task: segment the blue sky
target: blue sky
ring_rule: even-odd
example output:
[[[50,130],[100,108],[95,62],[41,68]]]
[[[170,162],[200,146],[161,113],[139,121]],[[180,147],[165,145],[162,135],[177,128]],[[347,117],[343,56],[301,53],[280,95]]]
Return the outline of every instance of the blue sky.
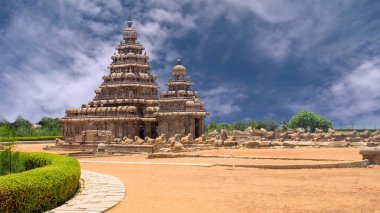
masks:
[[[380,120],[380,1],[360,1],[338,0],[334,1],[240,0],[177,1],[159,0],[148,1],[48,0],[26,1],[0,0],[0,115],[12,122],[18,114],[36,122],[43,116],[62,117],[66,108],[79,107],[93,98],[94,91],[101,82],[101,76],[108,72],[106,68],[109,64],[129,15],[133,16],[134,26],[138,31],[139,41],[145,46],[162,90],[177,57],[181,58],[195,84],[194,90],[199,91],[211,115],[208,119],[228,122],[242,120],[287,120],[296,113],[303,110],[311,110],[324,115],[334,121]]]

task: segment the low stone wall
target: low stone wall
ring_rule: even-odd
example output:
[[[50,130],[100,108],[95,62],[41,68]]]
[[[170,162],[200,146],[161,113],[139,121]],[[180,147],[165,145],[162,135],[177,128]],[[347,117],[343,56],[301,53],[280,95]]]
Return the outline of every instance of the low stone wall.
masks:
[[[319,159],[297,158],[285,158],[269,157],[247,156],[241,156],[221,155],[199,154],[174,153],[154,153],[148,155],[148,159],[161,158],[171,158],[190,157],[197,158],[195,157],[202,158],[229,158],[252,159],[264,159],[269,160],[267,159],[278,160],[288,160],[303,161],[305,160],[316,161],[316,163],[310,164],[290,164],[284,165],[280,164],[272,165],[238,164],[233,165],[229,164],[213,164],[216,166],[239,167],[251,168],[274,169],[313,169],[336,168],[344,168],[363,167],[367,167],[369,164],[369,160],[365,159],[360,161],[351,161],[349,162],[340,160],[328,159]],[[336,163],[323,163],[323,161],[336,161]]]

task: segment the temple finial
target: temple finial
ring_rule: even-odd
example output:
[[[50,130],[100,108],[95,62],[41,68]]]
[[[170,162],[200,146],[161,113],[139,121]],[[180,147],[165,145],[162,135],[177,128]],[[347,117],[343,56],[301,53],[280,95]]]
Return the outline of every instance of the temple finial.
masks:
[[[182,65],[182,63],[181,58],[178,58],[177,61],[177,65]]]
[[[132,23],[133,24],[131,15],[129,15],[129,18],[127,23],[128,25],[128,27],[132,27]]]

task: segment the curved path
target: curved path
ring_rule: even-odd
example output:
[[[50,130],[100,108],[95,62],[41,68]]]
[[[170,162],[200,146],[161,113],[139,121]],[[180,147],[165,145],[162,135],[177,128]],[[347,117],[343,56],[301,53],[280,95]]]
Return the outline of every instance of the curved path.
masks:
[[[55,209],[47,211],[53,213],[79,212],[88,213],[103,212],[111,208],[117,204],[123,199],[125,192],[125,187],[123,183],[119,178],[109,175],[101,174],[84,170],[82,170],[81,180],[82,178],[84,183],[83,182],[80,192],[70,200],[61,206]]]

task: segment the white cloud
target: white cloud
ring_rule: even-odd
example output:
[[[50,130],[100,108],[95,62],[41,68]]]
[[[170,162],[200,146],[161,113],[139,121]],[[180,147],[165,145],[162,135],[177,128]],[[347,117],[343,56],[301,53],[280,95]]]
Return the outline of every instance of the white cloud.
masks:
[[[100,85],[102,75],[107,71],[106,66],[111,62],[110,57],[114,49],[113,41],[117,38],[109,37],[112,41],[99,38],[106,31],[111,31],[116,29],[115,24],[99,23],[89,20],[86,27],[91,31],[81,30],[84,20],[82,10],[79,13],[66,2],[61,4],[56,12],[60,11],[60,15],[64,16],[63,20],[58,21],[37,11],[21,10],[13,17],[11,22],[0,38],[2,47],[8,48],[0,60],[2,67],[0,80],[2,89],[5,93],[0,94],[2,101],[0,105],[0,112],[9,120],[14,120],[18,114],[37,122],[42,116],[55,116],[60,117],[64,115],[64,109],[71,107],[78,107],[82,104],[90,101],[94,94],[94,90]],[[65,18],[71,22],[67,24]],[[84,5],[83,9],[89,9]],[[106,11],[103,6],[102,11]]]
[[[260,0],[256,1],[236,0],[225,0],[226,3],[231,6],[240,11],[250,11],[262,19],[268,22],[274,23],[278,23],[285,22],[295,19],[299,14],[302,8],[299,3],[300,2],[285,0],[280,1],[278,0]]]
[[[235,87],[230,85],[223,85],[225,86],[220,86],[212,88],[206,91],[200,91],[206,103],[206,108],[211,114],[209,118],[210,119],[220,116],[228,116],[234,113],[242,111],[241,110],[240,104],[247,96]]]
[[[288,107],[292,109],[296,112],[304,110],[312,110],[318,112],[324,112],[325,115],[334,120],[347,121],[355,120],[356,121],[361,120],[372,121],[380,118],[378,114],[380,110],[380,84],[378,83],[380,80],[380,56],[375,57],[364,61],[361,64],[352,70],[347,72],[325,89],[319,89],[310,94],[313,96],[307,102],[303,101],[296,101],[293,103],[287,103]]]
[[[378,62],[374,59],[364,61],[365,56],[356,54],[359,49],[372,44],[372,52],[380,47],[378,35],[369,38],[364,31],[377,26],[372,23],[360,24],[360,17],[346,17],[344,9],[350,5],[350,1],[316,4],[310,1],[283,1],[271,0],[261,1],[227,0],[192,1],[188,0],[174,2],[167,0],[161,0],[145,2],[136,1],[133,8],[124,8],[119,0],[100,1],[102,0],[60,0],[56,2],[41,0],[32,8],[18,7],[7,28],[1,30],[0,47],[7,50],[0,59],[1,71],[0,87],[3,92],[1,96],[0,113],[12,121],[19,113],[34,121],[44,115],[62,116],[66,107],[77,107],[91,99],[93,95],[93,90],[101,83],[101,75],[105,72],[116,43],[121,37],[121,22],[132,12],[134,24],[138,31],[140,42],[145,46],[152,61],[160,66],[154,68],[153,72],[158,75],[161,88],[170,75],[170,70],[176,58],[185,53],[172,44],[172,38],[177,39],[192,33],[201,37],[201,41],[207,42],[209,27],[222,16],[235,24],[254,14],[256,19],[244,27],[253,34],[246,39],[252,41],[252,49],[259,49],[261,53],[274,61],[281,62],[291,57],[312,60],[327,64],[334,69],[346,70],[335,65],[335,59],[343,58],[346,65],[362,64],[349,74],[338,79],[330,89],[321,91],[317,101],[328,104],[324,97],[334,98],[337,110],[316,104],[299,101],[292,104],[293,109],[302,106],[308,108],[317,107],[332,111],[330,115],[359,116],[375,113],[378,90],[371,79],[377,79]],[[206,91],[200,91],[204,95],[207,106],[214,116],[225,116],[241,111],[239,103],[247,97],[241,91],[237,91],[232,87],[216,87]],[[345,36],[338,42],[333,41],[334,33],[352,25],[358,26],[357,31]],[[371,89],[367,88],[366,82],[371,82]],[[193,50],[203,49],[201,44]],[[371,76],[362,81],[363,76]],[[312,87],[310,91],[320,91]],[[242,39],[237,36],[230,39]],[[347,96],[345,91],[350,91]]]

